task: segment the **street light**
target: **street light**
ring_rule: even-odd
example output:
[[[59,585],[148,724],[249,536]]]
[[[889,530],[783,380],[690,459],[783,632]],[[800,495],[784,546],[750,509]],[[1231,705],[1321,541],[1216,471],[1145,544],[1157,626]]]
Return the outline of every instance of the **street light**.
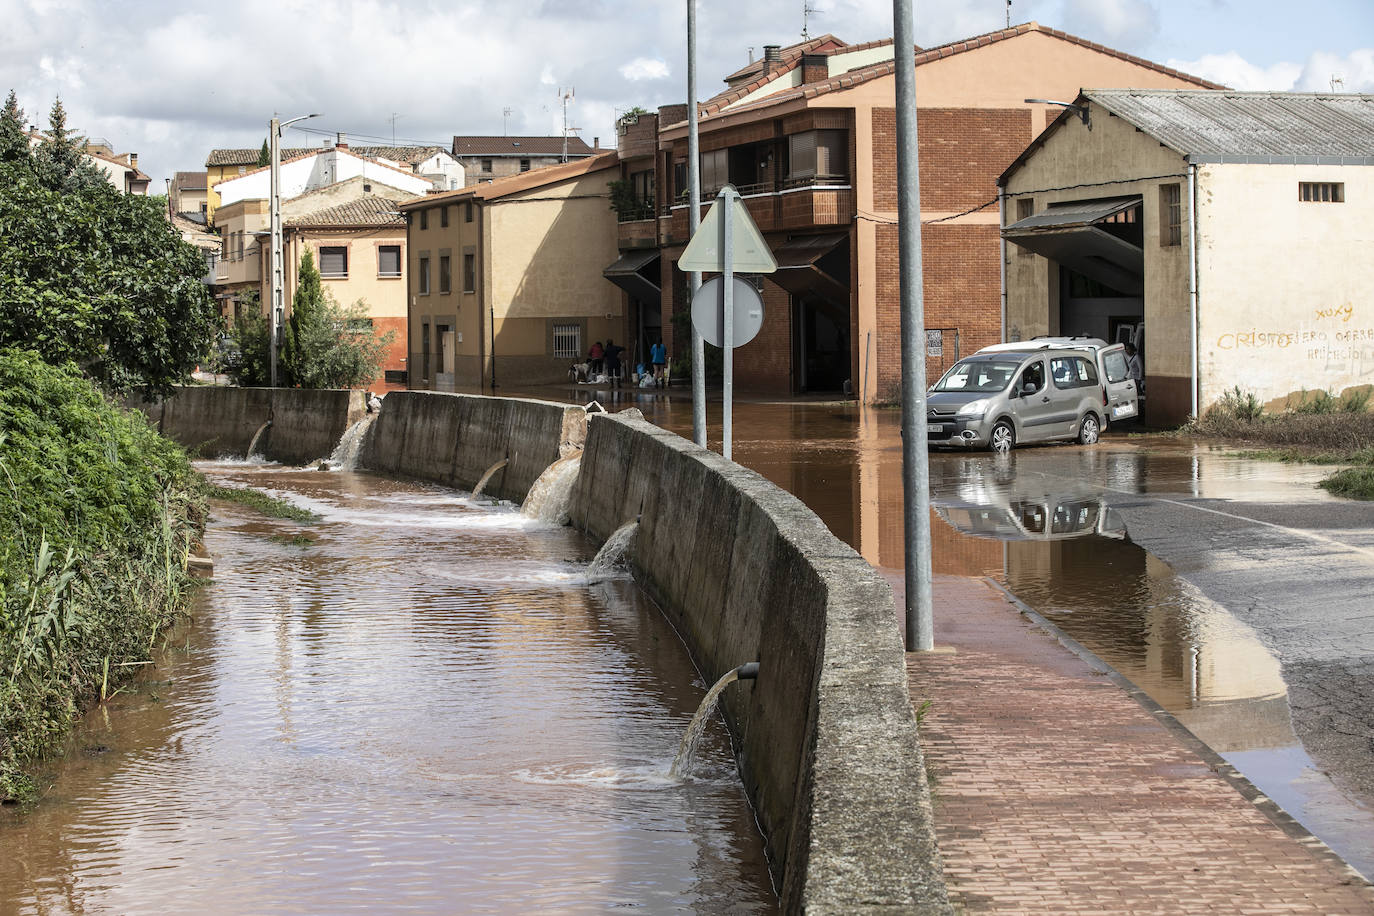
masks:
[[[284,291],[283,246],[280,205],[280,149],[279,140],[283,129],[294,123],[321,116],[318,112],[281,122],[278,118],[272,118],[269,123],[270,163],[270,225],[272,252],[271,276],[270,329],[270,383],[272,387],[278,386],[278,352],[281,328],[284,317]]]

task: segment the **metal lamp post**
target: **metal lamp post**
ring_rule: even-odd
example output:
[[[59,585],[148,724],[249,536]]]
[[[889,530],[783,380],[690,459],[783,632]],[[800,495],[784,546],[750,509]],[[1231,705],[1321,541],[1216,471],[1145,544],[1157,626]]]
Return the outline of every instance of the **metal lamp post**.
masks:
[[[275,388],[278,384],[278,352],[281,327],[284,319],[284,287],[283,244],[280,205],[280,148],[279,139],[284,128],[301,121],[321,116],[318,112],[284,121],[274,117],[269,123],[270,167],[270,226],[272,253],[271,275],[270,328],[270,385]]]

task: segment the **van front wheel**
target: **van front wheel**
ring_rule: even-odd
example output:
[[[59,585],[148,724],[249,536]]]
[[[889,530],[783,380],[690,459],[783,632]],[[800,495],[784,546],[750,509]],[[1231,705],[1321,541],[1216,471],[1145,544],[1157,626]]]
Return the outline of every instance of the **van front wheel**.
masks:
[[[993,428],[989,440],[989,445],[992,451],[999,454],[1008,454],[1015,445],[1015,436],[1014,429],[1008,421],[1000,420]]]
[[[1089,413],[1081,420],[1078,442],[1085,445],[1092,445],[1098,443],[1100,436],[1100,424],[1095,414]]]

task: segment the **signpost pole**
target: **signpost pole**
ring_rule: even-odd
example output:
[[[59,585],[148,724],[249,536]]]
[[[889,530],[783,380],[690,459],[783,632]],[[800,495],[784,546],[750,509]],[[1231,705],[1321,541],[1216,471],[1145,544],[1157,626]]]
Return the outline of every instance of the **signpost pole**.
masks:
[[[734,261],[733,208],[738,194],[732,186],[726,185],[721,191],[719,196],[722,206],[722,225],[723,289],[723,387],[722,410],[722,455],[729,460],[732,456],[732,405],[733,383],[734,311]]]
[[[923,287],[920,225],[919,170],[912,0],[894,0],[894,34],[898,192],[903,461],[905,551],[905,642],[907,651],[928,651],[934,649],[928,441],[925,392],[926,374]]]
[[[696,235],[701,219],[699,138],[696,81],[696,0],[687,0],[688,112],[689,231],[691,236]],[[693,323],[690,331],[692,399],[693,407],[693,435],[695,443],[705,449],[707,443],[707,420],[705,386],[704,345],[701,335]],[[689,273],[690,295],[694,297],[702,284],[702,272],[697,270]]]

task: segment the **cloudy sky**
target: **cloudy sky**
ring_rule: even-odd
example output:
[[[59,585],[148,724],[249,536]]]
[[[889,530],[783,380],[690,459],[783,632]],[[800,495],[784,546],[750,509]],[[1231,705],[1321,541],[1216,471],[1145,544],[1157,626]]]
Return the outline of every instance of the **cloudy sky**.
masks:
[[[357,144],[395,140],[449,145],[453,134],[558,134],[562,124],[561,90],[575,89],[567,118],[585,140],[611,144],[616,113],[637,104],[647,108],[685,100],[685,0],[246,0],[213,4],[196,0],[0,0],[0,93],[13,87],[32,122],[43,124],[53,99],[60,95],[72,126],[91,136],[107,138],[118,151],[137,151],[157,190],[175,170],[200,170],[210,148],[260,146],[270,117],[322,112],[324,116],[287,132],[285,145],[315,145],[332,131],[344,131]],[[1038,22],[1240,89],[1328,91],[1334,76],[1343,91],[1374,92],[1374,0],[1013,0],[1011,22]],[[709,96],[722,86],[721,77],[761,54],[763,44],[789,44],[801,39],[803,0],[698,0],[699,95]],[[917,42],[927,47],[1003,27],[1007,13],[1005,0],[915,0]],[[811,0],[810,32],[857,42],[892,35],[892,0]]]

